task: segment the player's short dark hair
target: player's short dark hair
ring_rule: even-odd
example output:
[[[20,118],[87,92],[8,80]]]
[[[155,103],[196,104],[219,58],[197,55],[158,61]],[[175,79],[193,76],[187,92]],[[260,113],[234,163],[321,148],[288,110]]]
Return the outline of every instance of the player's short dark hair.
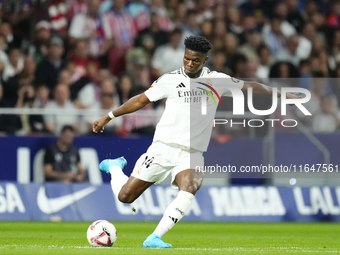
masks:
[[[201,52],[207,54],[210,49],[212,49],[212,46],[208,39],[203,36],[190,36],[185,38],[184,42],[186,49],[188,49],[192,51]]]
[[[67,131],[70,131],[75,132],[74,128],[73,127],[69,125],[65,125],[65,127],[64,125],[61,131],[61,133],[63,133]]]

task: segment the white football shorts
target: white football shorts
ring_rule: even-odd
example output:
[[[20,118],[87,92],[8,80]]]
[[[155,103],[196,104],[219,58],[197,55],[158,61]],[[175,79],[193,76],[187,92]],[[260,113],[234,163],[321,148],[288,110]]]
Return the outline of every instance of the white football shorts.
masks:
[[[131,176],[143,180],[147,182],[154,182],[156,185],[164,181],[171,172],[172,178],[171,183],[171,187],[178,188],[177,184],[175,180],[175,176],[180,172],[184,170],[191,169],[195,169],[196,166],[204,166],[204,159],[201,151],[194,150],[187,147],[175,144],[166,144],[159,141],[154,141],[148,149],[146,153],[142,154],[136,163]]]

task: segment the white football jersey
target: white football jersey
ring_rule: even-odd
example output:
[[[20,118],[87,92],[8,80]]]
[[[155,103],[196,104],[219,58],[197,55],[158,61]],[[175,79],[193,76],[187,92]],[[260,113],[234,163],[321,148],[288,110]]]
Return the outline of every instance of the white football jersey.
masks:
[[[165,109],[161,119],[157,125],[154,137],[154,141],[160,141],[164,143],[182,145],[200,151],[206,151],[210,140],[214,119],[219,100],[215,92],[220,96],[232,96],[231,92],[226,86],[235,86],[240,89],[245,85],[243,81],[235,79],[223,73],[212,71],[204,67],[199,78],[192,79],[187,76],[184,71],[184,66],[182,68],[167,74],[163,75],[156,81],[152,85],[145,93],[149,100],[153,102],[167,97]],[[206,105],[206,115],[202,115],[202,104]]]

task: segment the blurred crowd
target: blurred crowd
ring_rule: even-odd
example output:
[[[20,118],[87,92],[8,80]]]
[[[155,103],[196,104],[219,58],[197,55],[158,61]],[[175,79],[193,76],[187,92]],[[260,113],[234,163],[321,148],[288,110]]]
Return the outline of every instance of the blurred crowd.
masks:
[[[0,0],[1,21],[0,26],[0,108],[19,108],[64,109],[87,109],[89,113],[85,116],[69,115],[0,115],[0,133],[5,134],[30,135],[39,134],[50,134],[59,135],[63,126],[71,125],[78,135],[91,133],[92,122],[101,116],[100,110],[108,111],[117,108],[131,97],[146,90],[160,75],[181,67],[184,51],[184,38],[191,35],[204,35],[214,44],[206,66],[212,70],[224,72],[237,78],[259,81],[271,86],[291,86],[307,88],[312,92],[312,98],[307,107],[313,113],[313,118],[306,118],[297,110],[295,114],[313,131],[331,133],[339,130],[340,78],[340,1],[314,0],[127,0]],[[115,119],[105,129],[105,134],[125,136],[131,134],[152,135],[156,124],[164,108],[165,100],[149,105],[141,111],[142,115],[133,115]],[[254,102],[257,109],[270,109],[270,102],[260,99]],[[228,103],[220,110],[228,110]]]

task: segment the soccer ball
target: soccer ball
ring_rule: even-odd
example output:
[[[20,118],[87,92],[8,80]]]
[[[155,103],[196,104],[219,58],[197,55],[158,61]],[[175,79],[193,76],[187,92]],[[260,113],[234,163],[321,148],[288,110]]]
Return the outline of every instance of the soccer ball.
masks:
[[[113,224],[105,220],[97,220],[90,225],[87,231],[87,239],[89,243],[93,246],[108,246],[108,247],[112,246],[115,242],[117,238],[117,233],[116,229]]]

